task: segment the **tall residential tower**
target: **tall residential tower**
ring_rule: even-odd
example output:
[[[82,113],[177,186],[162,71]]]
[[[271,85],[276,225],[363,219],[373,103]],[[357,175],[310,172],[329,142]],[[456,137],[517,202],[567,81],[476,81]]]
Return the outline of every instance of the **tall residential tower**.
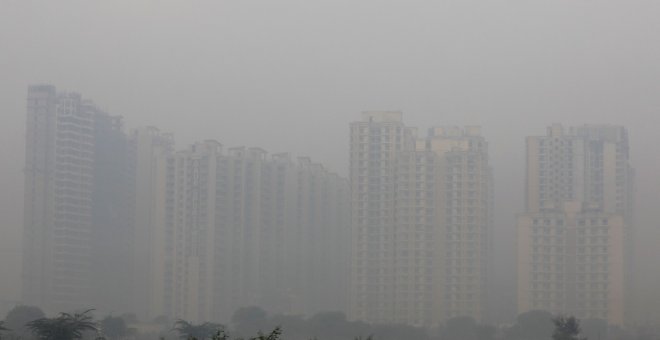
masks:
[[[414,325],[433,326],[450,317],[469,316],[481,320],[485,309],[488,261],[490,255],[492,190],[491,171],[488,162],[487,144],[476,127],[460,128],[452,127],[431,129],[426,137],[418,137],[416,129],[404,126],[401,112],[364,112],[360,121],[351,124],[350,169],[352,212],[350,307],[350,318],[380,323],[401,323]]]
[[[40,306],[50,312],[67,311],[94,306],[101,309],[125,311],[130,309],[130,275],[124,275],[125,266],[130,266],[129,252],[132,228],[131,192],[132,162],[119,117],[109,115],[77,93],[57,92],[55,86],[45,85],[29,86],[27,102],[23,258],[23,303]]]
[[[621,326],[625,321],[625,303],[630,290],[632,207],[633,185],[633,171],[629,162],[628,136],[625,128],[618,126],[579,126],[566,130],[558,124],[548,128],[547,135],[527,137],[526,211],[518,217],[518,312],[541,309],[556,313],[567,313],[582,318],[600,318]]]
[[[165,284],[164,279],[166,266],[165,255],[168,248],[167,239],[167,217],[174,212],[167,210],[166,200],[168,196],[168,183],[173,175],[173,162],[171,158],[174,148],[174,138],[172,134],[162,132],[154,127],[144,127],[133,130],[130,137],[130,143],[135,157],[135,223],[133,255],[134,259],[133,270],[135,301],[134,313],[142,320],[152,320],[157,317],[163,315],[164,305]]]
[[[344,310],[346,302],[341,298],[346,290],[348,251],[348,182],[305,157],[294,160],[287,154],[269,155],[264,149],[236,147],[225,150],[217,141],[208,140],[172,154],[162,165],[166,167],[164,190],[163,257],[161,305],[163,315],[197,321],[228,321],[236,310],[242,307],[259,306],[271,312],[308,315],[325,310]]]

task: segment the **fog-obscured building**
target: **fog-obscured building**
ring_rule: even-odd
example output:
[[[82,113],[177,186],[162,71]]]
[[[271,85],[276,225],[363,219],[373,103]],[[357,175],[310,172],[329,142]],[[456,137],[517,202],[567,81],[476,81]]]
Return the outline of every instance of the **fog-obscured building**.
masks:
[[[310,315],[322,310],[345,310],[348,271],[349,205],[347,180],[304,157],[293,159],[287,154],[270,155],[260,148],[233,148],[226,150],[215,140],[196,143],[186,150],[174,151],[173,136],[151,127],[136,129],[128,137],[124,132],[121,117],[109,115],[77,93],[59,92],[51,85],[35,85],[28,88],[25,178],[25,210],[22,303],[39,306],[52,313],[94,308],[101,314],[134,312],[145,321],[162,316],[199,321],[228,321],[237,308],[258,305],[272,312]]]
[[[399,321],[396,316],[403,317],[404,313],[397,313],[395,283],[398,274],[395,270],[396,224],[395,220],[396,200],[396,171],[399,154],[405,150],[412,150],[414,143],[414,130],[404,125],[401,112],[364,112],[361,120],[350,124],[350,172],[352,216],[350,291],[350,317],[354,319],[383,323]]]
[[[135,206],[135,227],[133,248],[132,252],[134,257],[133,270],[134,312],[141,320],[149,321],[164,314],[163,297],[165,293],[165,258],[167,229],[166,228],[166,218],[172,211],[166,211],[166,204],[168,183],[173,175],[173,166],[171,156],[174,149],[174,139],[172,134],[162,132],[154,127],[144,127],[133,130],[130,136],[130,144],[133,151],[135,162]]]
[[[124,311],[130,309],[130,275],[125,275],[124,267],[130,265],[129,253],[132,228],[132,166],[120,117],[108,115],[91,102],[72,92],[59,92],[52,85],[33,85],[28,88],[26,138],[23,265],[23,303],[39,306],[50,312],[55,312],[94,307],[104,310]]]
[[[122,117],[109,115],[99,111],[95,117],[94,166],[92,196],[92,223],[93,227],[92,238],[92,305],[88,308],[95,308],[98,313],[106,313],[133,312],[135,305],[135,293],[133,289],[133,283],[135,235],[134,231],[135,181],[135,155],[124,129]]]
[[[348,182],[305,158],[293,160],[286,154],[270,155],[262,149],[238,147],[225,150],[218,142],[210,140],[193,144],[189,149],[174,153],[167,162],[164,272],[163,315],[197,321],[212,320],[227,322],[238,308],[256,305],[269,311],[291,314],[310,314],[324,310],[341,310],[345,308],[344,294],[346,278],[348,233]]]
[[[490,256],[492,188],[492,176],[488,161],[487,145],[478,128],[432,128],[427,137],[418,137],[416,129],[405,126],[400,112],[364,112],[361,120],[350,124],[350,170],[352,213],[351,269],[350,284],[350,318],[378,323],[399,323],[432,327],[453,316],[468,316],[482,320],[486,301],[488,261]]]
[[[588,125],[565,129],[560,125],[551,125],[545,136],[527,137],[526,211],[518,216],[518,312],[541,309],[556,313],[570,314],[583,319],[604,319],[621,326],[626,320],[626,305],[631,283],[632,257],[632,241],[633,171],[629,162],[628,132],[622,126]]]
[[[488,144],[482,135],[480,127],[470,126],[465,128],[453,127],[438,127],[430,129],[427,138],[418,141],[417,150],[432,154],[436,159],[432,169],[434,178],[427,177],[427,184],[430,179],[436,189],[435,214],[438,223],[443,226],[441,234],[437,236],[442,245],[437,256],[444,265],[440,274],[442,289],[442,319],[464,316],[470,316],[482,322],[485,318],[487,297],[490,285],[490,274],[492,269],[493,195],[492,169],[489,164]]]

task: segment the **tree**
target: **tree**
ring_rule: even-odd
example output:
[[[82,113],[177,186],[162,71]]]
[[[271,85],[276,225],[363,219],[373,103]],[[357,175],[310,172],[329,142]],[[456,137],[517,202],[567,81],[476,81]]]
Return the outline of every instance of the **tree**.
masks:
[[[245,307],[237,310],[232,317],[233,329],[240,335],[245,336],[253,334],[268,328],[267,315],[266,311],[261,308],[254,306],[250,307]]]
[[[38,307],[32,306],[20,305],[15,307],[9,311],[5,318],[5,326],[13,331],[12,332],[21,337],[24,337],[29,334],[29,330],[25,326],[30,322],[45,317],[44,312]]]
[[[603,319],[581,319],[580,322],[581,334],[588,339],[601,340],[609,338],[609,329],[607,321]]]
[[[119,317],[122,319],[128,324],[135,324],[139,323],[139,320],[135,313],[124,313]]]
[[[222,330],[218,330],[212,337],[211,340],[229,340],[229,335],[223,330],[225,329],[220,329]]]
[[[473,318],[469,317],[455,317],[448,320],[444,329],[444,333],[443,340],[477,340],[477,323]]]
[[[151,321],[154,323],[163,325],[167,325],[171,324],[169,319],[167,316],[161,315],[159,316],[158,316]]]
[[[2,340],[2,332],[7,331],[10,329],[4,326],[4,321],[0,321],[0,340]]]
[[[477,339],[480,340],[494,340],[496,337],[497,328],[491,325],[478,325],[477,328]]]
[[[279,340],[282,333],[281,327],[277,327],[267,335],[263,334],[260,330],[258,333],[258,336],[254,338],[249,339],[252,340]]]
[[[106,336],[111,339],[120,339],[129,335],[134,331],[126,326],[126,321],[121,317],[106,316],[100,323],[101,332]]]
[[[514,340],[546,340],[551,336],[553,329],[552,314],[546,311],[535,310],[520,314],[517,318],[516,324],[507,331],[507,338]]]
[[[178,331],[180,339],[191,339],[202,340],[214,338],[220,332],[224,333],[224,327],[221,325],[208,322],[196,325],[184,320],[180,319],[175,322],[174,330]]]
[[[42,318],[32,321],[27,324],[27,328],[36,336],[40,339],[47,340],[66,340],[81,339],[85,331],[97,331],[97,325],[90,313],[92,309],[79,313],[70,314],[68,313],[60,313],[59,317],[51,318]]]
[[[269,322],[273,324],[280,325],[282,329],[286,329],[287,338],[294,339],[309,339],[313,338],[312,334],[309,329],[308,321],[299,315],[288,315],[276,314],[269,318]],[[324,336],[324,339],[331,340],[331,339]],[[341,340],[347,339],[349,337],[346,337]]]
[[[0,321],[0,331],[8,331],[11,329],[9,329],[4,326],[4,321]]]
[[[554,340],[586,340],[586,338],[580,337],[580,328],[579,321],[573,316],[569,317],[559,316],[552,320],[554,324],[555,328],[551,338]]]
[[[351,333],[352,331],[349,326],[348,322],[344,313],[340,312],[321,312],[314,315],[307,320],[309,335],[325,339],[338,339],[336,338],[346,339],[353,335],[360,333]],[[287,336],[290,336],[289,328],[284,327],[287,331]]]

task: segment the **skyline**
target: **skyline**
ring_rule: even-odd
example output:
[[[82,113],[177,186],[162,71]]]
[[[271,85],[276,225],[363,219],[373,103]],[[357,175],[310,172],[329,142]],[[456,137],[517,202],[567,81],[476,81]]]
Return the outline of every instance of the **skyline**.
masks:
[[[466,143],[465,148],[467,145],[467,141],[470,140],[470,149],[472,146],[472,138],[477,138],[478,144],[480,148],[483,140],[480,133],[480,128],[476,127],[468,127],[464,130],[454,127],[433,127],[429,129],[429,134],[428,138],[425,143],[423,138],[419,140],[420,136],[416,128],[411,128],[407,126],[402,123],[402,112],[377,112],[369,111],[362,113],[363,118],[362,125],[356,125],[360,123],[360,121],[355,121],[350,124],[351,128],[353,132],[351,136],[352,145],[351,150],[352,157],[355,156],[356,148],[357,146],[361,151],[361,144],[363,141],[364,137],[357,138],[356,131],[357,126],[362,126],[359,131],[362,132],[366,126],[371,126],[371,121],[374,120],[374,125],[379,132],[380,130],[379,124],[388,124],[382,126],[388,126],[388,129],[394,129],[395,125],[400,127],[397,129],[397,134],[401,132],[398,131],[403,129],[407,132],[405,137],[402,142],[403,147],[397,147],[396,150],[401,150],[394,153],[395,158],[393,160],[397,163],[396,158],[400,151],[405,158],[405,153],[410,151],[419,152],[423,152],[420,155],[424,154],[423,150],[432,146],[434,151],[437,146],[438,151],[443,150],[447,151],[447,148],[455,148],[456,146],[463,145],[463,142],[457,142],[462,140]],[[117,125],[120,121],[120,119],[114,119],[109,120],[102,117],[113,117],[104,112],[99,110],[93,103],[94,102],[83,96],[81,100],[81,95],[77,93],[57,92],[57,97],[63,99],[62,105],[66,105],[65,114],[70,110],[69,101],[78,102],[84,115],[87,110],[93,113],[92,116],[97,116],[101,118],[101,124],[106,124],[105,122],[112,125],[122,130],[116,130],[127,136],[125,133],[128,132],[128,135],[135,135],[135,133],[141,131],[141,128],[132,128],[130,127],[126,129],[121,127],[121,125]],[[50,100],[43,101],[41,97],[35,96],[34,105],[32,98],[28,102],[28,132],[30,131],[29,129],[32,123],[29,123],[32,121],[31,117],[35,115],[35,112],[40,112],[35,108],[42,107],[38,105],[49,105]],[[40,91],[45,91],[42,93],[49,93],[49,97],[43,97],[46,98],[55,98],[55,88],[51,86],[43,85],[35,85],[30,87],[30,94],[33,90]],[[212,144],[213,148],[218,150],[213,153],[218,152],[222,149],[221,144],[215,141],[207,139],[204,139],[204,141],[193,144],[192,149],[194,154],[195,146],[210,145]],[[601,125],[599,126],[594,126],[593,128],[588,126],[573,128],[570,130],[578,129],[575,131],[582,131],[579,129],[588,129],[584,131],[593,131],[590,129],[593,129],[595,136],[599,128],[600,130],[601,128],[610,129],[616,129],[619,127],[611,126],[605,126]],[[167,157],[176,157],[172,159],[175,159],[180,156],[184,156],[187,149],[172,150],[168,153],[172,155]],[[560,125],[554,124],[547,128],[548,131],[553,131],[554,134],[561,134],[562,128]],[[625,154],[627,159],[628,148],[627,139],[627,134],[624,127],[621,132],[625,138],[625,144],[621,144],[625,146]],[[240,147],[230,147],[228,148],[230,155],[236,152],[242,152],[239,150],[245,150]],[[250,148],[246,150],[254,150],[259,154],[265,154],[266,151],[259,148]],[[487,172],[486,178],[491,178],[490,172],[489,168],[485,162],[486,166]],[[146,127],[147,130],[151,129],[155,132],[153,132],[149,132],[150,136],[153,133],[158,133],[157,130],[153,130],[155,128],[150,127]],[[95,148],[101,147],[101,150],[107,149],[100,144],[95,146]],[[377,136],[378,138],[376,144],[380,143],[380,131]],[[487,153],[483,154],[487,163],[488,158]],[[57,113],[61,109],[57,106],[54,106],[52,110],[57,107]],[[529,136],[528,141],[537,137]],[[445,145],[441,140],[447,138],[444,143],[450,143]],[[74,108],[72,112],[77,112],[74,104],[73,108]],[[278,154],[273,154],[273,157],[278,157]],[[489,183],[485,186],[490,187],[492,184]],[[437,139],[438,144],[436,145],[436,137],[440,139]],[[380,146],[378,146],[376,150],[380,150]],[[389,150],[389,146],[386,146],[386,150]],[[47,112],[51,110],[49,107],[48,110],[43,112]],[[389,138],[389,133],[385,136]],[[138,155],[138,160],[142,157]],[[490,196],[492,194],[486,194],[486,196]],[[142,128],[143,131],[146,131],[145,128]],[[88,156],[93,158],[97,156]],[[173,142],[171,139],[168,143]],[[485,205],[489,206],[490,202]],[[399,137],[397,137],[397,141],[399,141]],[[160,200],[160,198],[156,198],[154,199]],[[491,239],[488,235],[487,239]],[[64,120],[69,119],[67,118],[63,118]],[[357,161],[354,166],[357,166]],[[102,127],[101,131],[105,129]],[[385,318],[381,320],[388,320]],[[368,118],[368,121],[364,120]],[[367,140],[371,140],[368,137]],[[458,149],[454,150],[458,152]],[[109,161],[112,158],[108,158]],[[359,162],[361,164],[365,162]],[[356,168],[352,170],[358,170]],[[486,180],[490,182],[490,179]],[[404,184],[403,182],[398,184]],[[562,198],[564,195],[562,192]],[[491,218],[485,218],[488,220]],[[488,230],[491,227],[487,227]],[[440,245],[436,245],[436,249],[437,247]],[[394,138],[394,135],[391,136]],[[394,148],[391,149],[394,151]],[[456,155],[461,154],[457,153]],[[38,123],[38,119],[36,122]],[[486,149],[488,148],[484,146]],[[413,176],[411,179],[415,177]],[[444,186],[444,184],[440,186]],[[440,209],[441,211],[444,209]],[[434,135],[438,134],[437,136]],[[486,143],[487,146],[487,140]],[[563,147],[563,141],[562,144]],[[91,193],[93,195],[95,194]],[[489,313],[485,312],[487,314]]]
[[[479,127],[430,127],[427,134],[405,125],[402,112],[384,111],[368,111],[362,113],[361,120],[351,122],[350,151],[350,173],[352,214],[350,296],[349,317],[370,322],[397,323],[430,326],[439,320],[467,316],[479,321],[492,319],[487,293],[491,290],[492,222],[492,171],[488,162],[488,143],[481,134]]]
[[[124,131],[130,133],[133,131],[137,129],[139,129],[139,127],[137,128],[130,127]],[[184,148],[179,148],[178,145],[176,145],[178,146],[174,149],[178,151],[176,152],[181,152],[178,150],[187,150]],[[210,140],[207,138],[200,139],[204,141]],[[74,95],[77,95],[77,92],[73,92]],[[95,104],[93,101],[89,101],[90,103],[94,103],[95,106]],[[85,98],[84,96],[83,99],[87,100],[86,96]],[[171,135],[174,135],[174,133],[171,133]],[[232,147],[229,147],[229,149],[232,149]],[[152,128],[150,127],[152,126],[148,127],[146,128]],[[173,139],[176,140],[176,138]],[[277,154],[275,153],[274,153],[272,154]]]
[[[134,131],[136,131],[140,129],[140,127],[127,127],[124,132],[130,134]],[[84,101],[90,103],[88,104],[92,105],[96,106],[95,102],[90,100],[87,98],[83,96]],[[177,144],[177,146],[174,150],[177,152],[183,152],[181,151],[188,149],[186,148],[179,148]],[[74,96],[81,96],[76,92],[72,92],[68,94],[70,94]],[[202,138],[201,141],[213,141],[212,139],[204,138]],[[241,147],[228,147],[228,150],[235,149]],[[445,126],[445,128],[454,128],[449,126]],[[153,126],[149,126],[145,128],[153,128]],[[174,133],[172,133],[168,135],[174,135]],[[433,126],[432,129],[437,127]],[[415,127],[411,127],[411,128],[416,129]],[[274,154],[274,155],[279,153],[271,153]],[[551,127],[547,127],[545,128],[549,128]],[[530,138],[530,136],[527,137]],[[173,139],[176,140],[176,138]]]
[[[158,125],[161,130],[175,132],[178,150],[204,137],[216,139],[227,145],[252,145],[266,147],[270,152],[289,151],[298,155],[310,155],[342,175],[348,174],[348,124],[363,110],[402,109],[410,126],[459,125],[480,124],[491,147],[490,154],[495,177],[495,258],[503,302],[514,297],[509,288],[515,254],[511,249],[516,214],[523,209],[524,185],[524,137],[542,133],[547,125],[558,122],[568,125],[603,123],[625,125],[630,132],[631,158],[637,172],[638,254],[644,259],[660,259],[656,244],[660,237],[658,202],[660,198],[660,163],[653,147],[657,142],[660,78],[658,38],[660,2],[582,3],[564,0],[538,4],[515,0],[508,6],[461,1],[433,4],[426,2],[360,2],[304,3],[286,0],[277,5],[246,1],[193,6],[169,2],[157,5],[127,1],[99,4],[77,1],[55,4],[6,1],[0,14],[0,41],[4,45],[0,60],[0,109],[4,121],[0,126],[0,188],[0,211],[4,236],[0,241],[0,254],[16,254],[22,218],[25,88],[32,83],[47,82],[84,93],[106,111],[124,116],[127,126]],[[660,321],[660,277],[652,260],[639,263],[642,281],[640,306],[655,321]],[[0,267],[3,273],[15,273],[0,277],[0,300],[17,296],[16,259],[2,255]]]

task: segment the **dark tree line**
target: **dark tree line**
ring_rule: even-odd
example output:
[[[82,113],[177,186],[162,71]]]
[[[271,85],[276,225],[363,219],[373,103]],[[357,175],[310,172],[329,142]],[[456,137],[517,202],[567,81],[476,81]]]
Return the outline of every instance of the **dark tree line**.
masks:
[[[91,310],[78,313],[63,313],[49,318],[37,307],[18,306],[8,313],[4,321],[0,321],[0,340],[68,340],[85,339],[136,340],[165,338],[169,340],[177,339],[220,340],[427,340],[660,340],[660,329],[653,327],[638,328],[632,331],[610,326],[603,320],[581,320],[568,316],[556,316],[544,311],[533,311],[521,314],[512,325],[493,326],[479,323],[468,317],[453,318],[433,328],[426,328],[393,324],[373,324],[348,320],[344,314],[339,312],[324,312],[308,317],[276,314],[270,315],[260,308],[254,307],[238,309],[227,325],[212,323],[195,324],[184,320],[178,320],[172,323],[164,317],[160,317],[147,324],[152,329],[161,329],[153,333],[141,333],[130,327],[141,323],[132,315],[108,316],[98,321],[93,318]]]

